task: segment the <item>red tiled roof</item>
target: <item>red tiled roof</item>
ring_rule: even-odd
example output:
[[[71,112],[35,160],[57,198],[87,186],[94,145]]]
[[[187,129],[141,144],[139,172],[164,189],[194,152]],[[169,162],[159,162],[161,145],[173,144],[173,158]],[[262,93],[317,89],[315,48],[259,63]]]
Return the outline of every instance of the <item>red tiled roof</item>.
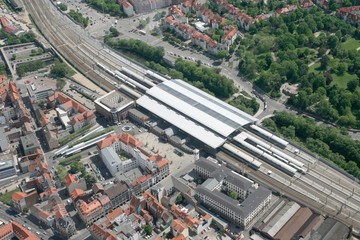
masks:
[[[77,199],[79,197],[83,195],[84,195],[84,190],[80,189],[74,189],[72,193],[71,194],[71,198],[73,201]]]
[[[72,174],[69,173],[69,174],[65,176],[65,182],[67,187],[72,183],[77,183],[78,179],[77,181],[76,175]]]
[[[182,220],[178,219],[174,219],[176,220],[172,221],[171,226],[175,231],[176,229],[176,232],[181,233],[188,227],[186,225]]]
[[[110,212],[109,213],[107,216],[107,218],[111,221],[115,220],[118,217],[125,212],[119,207],[120,208],[117,208],[114,210]]]
[[[15,237],[21,240],[41,240],[36,235],[18,223],[14,221],[13,222],[0,226],[0,239],[10,239],[10,235],[12,238]]]
[[[122,133],[118,134],[112,133],[114,134],[110,134],[104,139],[98,143],[98,147],[101,149],[111,146],[114,142],[116,142],[120,141],[124,143],[133,147],[141,147],[143,144],[139,141],[133,136],[127,133]]]
[[[20,201],[27,196],[27,194],[23,192],[15,192],[14,194],[13,192],[12,199],[12,200],[17,202]]]

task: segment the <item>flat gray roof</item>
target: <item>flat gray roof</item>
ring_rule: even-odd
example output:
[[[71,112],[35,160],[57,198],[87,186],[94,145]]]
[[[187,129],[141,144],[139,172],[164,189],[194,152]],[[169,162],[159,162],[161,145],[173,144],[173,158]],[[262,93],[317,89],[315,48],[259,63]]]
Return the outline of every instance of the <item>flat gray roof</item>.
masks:
[[[114,90],[106,94],[95,100],[95,104],[96,103],[107,110],[108,111],[110,111],[112,109],[120,110],[121,109],[128,106],[134,102],[131,99],[124,95],[119,92],[119,91]]]
[[[0,171],[7,170],[5,169],[13,168],[14,166],[13,160],[9,159],[10,160],[0,160]]]
[[[22,147],[25,149],[36,147],[40,147],[40,145],[36,136],[35,133],[30,133],[30,134],[23,136],[20,137],[21,143],[22,143]]]

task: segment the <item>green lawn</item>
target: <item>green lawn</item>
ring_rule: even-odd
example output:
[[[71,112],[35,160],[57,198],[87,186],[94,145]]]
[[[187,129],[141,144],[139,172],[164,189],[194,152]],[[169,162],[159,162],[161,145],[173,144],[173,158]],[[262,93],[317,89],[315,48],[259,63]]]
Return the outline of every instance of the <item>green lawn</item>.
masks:
[[[348,40],[343,43],[342,42],[342,47],[346,50],[355,50],[360,47],[360,40],[357,40],[353,38],[349,38]]]
[[[8,205],[10,205],[12,201],[12,197],[13,193],[18,192],[16,191],[21,191],[19,190],[21,189],[17,188],[12,191],[10,191],[0,196],[0,201]]]
[[[333,85],[335,84],[342,88],[347,88],[347,84],[350,80],[358,78],[356,77],[358,76],[347,73],[343,73],[345,74],[341,76],[334,74],[332,74],[333,80],[331,83],[331,85]],[[309,70],[310,74],[312,72],[316,72],[320,71],[320,62],[318,62],[310,67]]]
[[[354,74],[352,75],[348,73],[343,73],[345,74],[341,76],[335,75],[337,74],[332,74],[333,78],[333,82],[332,80],[331,85],[333,85],[335,84],[342,88],[347,88],[347,84],[350,80],[355,79],[357,79],[357,76]]]
[[[322,63],[318,62],[316,63],[310,67],[309,68],[309,73],[316,72],[317,72],[321,69],[319,69],[321,65],[321,64]]]

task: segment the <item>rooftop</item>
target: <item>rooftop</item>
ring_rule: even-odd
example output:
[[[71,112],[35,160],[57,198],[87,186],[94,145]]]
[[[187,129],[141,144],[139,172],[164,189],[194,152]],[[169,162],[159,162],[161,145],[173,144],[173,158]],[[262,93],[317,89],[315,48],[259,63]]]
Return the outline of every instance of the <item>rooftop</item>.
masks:
[[[193,136],[211,147],[216,148],[220,146],[230,134],[242,126],[256,121],[257,119],[246,113],[200,90],[181,80],[171,80],[163,82],[148,90],[145,95],[137,100],[137,104],[162,118],[185,132]]]
[[[133,102],[131,99],[124,95],[119,92],[119,91],[114,90],[106,94],[95,100],[95,103],[100,105],[102,107],[108,111],[110,111],[113,109],[115,109],[117,111],[121,110],[123,108],[128,106],[132,104]]]
[[[36,136],[35,133],[30,133],[30,134],[23,136],[20,137],[20,140],[22,144],[23,149],[25,150],[29,148],[34,148],[39,147],[40,149],[40,145]]]

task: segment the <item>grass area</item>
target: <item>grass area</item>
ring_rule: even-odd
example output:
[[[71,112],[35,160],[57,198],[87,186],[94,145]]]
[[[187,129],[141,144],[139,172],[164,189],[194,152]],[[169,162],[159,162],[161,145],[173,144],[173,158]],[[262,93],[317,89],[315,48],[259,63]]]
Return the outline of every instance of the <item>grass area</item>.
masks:
[[[360,40],[357,40],[353,38],[349,38],[348,40],[341,44],[344,49],[347,50],[355,50],[360,47]]]
[[[321,69],[319,69],[321,65],[321,64],[322,63],[318,62],[316,63],[310,67],[309,68],[309,73],[316,72],[317,72]]]
[[[98,132],[93,133],[82,139],[74,142],[70,144],[69,143],[69,147],[74,146],[80,143],[88,141],[99,136],[109,132],[113,130],[113,127],[109,127],[107,128],[102,130]]]
[[[333,78],[333,82],[332,80],[331,85],[333,85],[335,84],[342,88],[347,88],[347,84],[350,80],[355,79],[357,79],[357,76],[354,74],[352,75],[348,73],[343,73],[345,74],[341,76],[335,75],[337,74],[332,74]]]
[[[59,142],[60,146],[61,146],[80,136],[81,135],[91,128],[94,125],[88,125],[84,127],[78,131],[75,132],[71,134],[60,139],[59,138]]]
[[[347,88],[347,84],[350,80],[355,79],[357,79],[357,76],[354,74],[350,74],[346,72],[342,76],[335,74],[331,74],[333,78],[333,80],[331,83],[331,85],[333,85],[335,84],[342,88]],[[310,74],[312,72],[318,72],[321,70],[320,67],[320,62],[318,62],[310,67],[309,70]]]
[[[4,194],[0,196],[0,201],[8,205],[12,205],[12,197],[13,193],[20,191],[20,190],[21,189],[17,188]]]
[[[76,154],[67,158],[64,159],[59,162],[59,165],[64,166],[70,165],[72,163],[80,160],[81,158],[81,154],[79,153],[77,154]]]
[[[66,81],[63,79],[56,79],[56,83],[57,89],[62,90],[66,84]]]

